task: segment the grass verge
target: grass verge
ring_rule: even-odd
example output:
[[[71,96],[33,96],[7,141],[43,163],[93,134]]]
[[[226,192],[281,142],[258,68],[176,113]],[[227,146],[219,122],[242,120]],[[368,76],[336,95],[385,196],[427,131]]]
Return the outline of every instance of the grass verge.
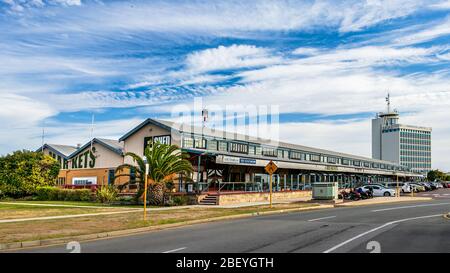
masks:
[[[319,205],[308,203],[291,203],[289,204],[277,204],[270,208],[267,206],[260,206],[240,208],[213,208],[209,207],[193,208],[188,208],[165,211],[153,211],[148,213],[148,221],[143,221],[142,216],[142,212],[132,212],[124,214],[93,216],[53,220],[6,223],[0,224],[0,243],[5,243],[48,239],[90,234],[152,226],[177,223],[193,220],[197,220],[225,216],[271,211],[287,209],[313,207]]]

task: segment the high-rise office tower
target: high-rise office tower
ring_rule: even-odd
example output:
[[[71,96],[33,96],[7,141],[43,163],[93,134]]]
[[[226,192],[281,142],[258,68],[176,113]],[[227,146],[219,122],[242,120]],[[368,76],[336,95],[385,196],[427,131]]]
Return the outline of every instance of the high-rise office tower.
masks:
[[[399,113],[395,110],[391,111],[390,98],[389,93],[386,98],[387,106],[387,111],[378,113],[372,121],[372,158],[377,159],[391,161],[408,167],[413,171],[422,173],[426,173],[431,170],[431,134],[432,128],[428,127],[422,127],[409,125],[399,124]]]

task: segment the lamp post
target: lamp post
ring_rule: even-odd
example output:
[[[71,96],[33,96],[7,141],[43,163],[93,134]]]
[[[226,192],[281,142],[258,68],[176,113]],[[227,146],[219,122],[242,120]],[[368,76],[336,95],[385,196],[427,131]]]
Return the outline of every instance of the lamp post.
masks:
[[[145,165],[144,185],[144,202],[143,219],[145,222],[146,218],[146,212],[147,194],[147,178],[149,171],[149,164],[145,155],[144,154],[143,158],[142,158]]]

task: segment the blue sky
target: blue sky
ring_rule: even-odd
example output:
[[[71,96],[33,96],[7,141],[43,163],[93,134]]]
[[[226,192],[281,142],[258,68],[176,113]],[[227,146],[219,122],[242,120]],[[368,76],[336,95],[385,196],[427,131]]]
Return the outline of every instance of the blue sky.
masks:
[[[66,144],[83,143],[89,139],[91,114],[95,113],[95,136],[117,138],[147,117],[169,118],[175,104],[192,105],[194,98],[201,97],[205,105],[212,104],[223,106],[240,104],[277,105],[280,111],[280,139],[306,145],[370,156],[370,120],[376,112],[385,110],[384,97],[390,92],[393,106],[402,114],[401,122],[433,127],[433,167],[450,170],[450,125],[448,121],[450,98],[450,1],[163,1],[37,0],[0,0],[0,120],[3,126],[0,130],[0,154],[23,148],[34,149],[40,145],[42,129],[45,125],[46,142]]]

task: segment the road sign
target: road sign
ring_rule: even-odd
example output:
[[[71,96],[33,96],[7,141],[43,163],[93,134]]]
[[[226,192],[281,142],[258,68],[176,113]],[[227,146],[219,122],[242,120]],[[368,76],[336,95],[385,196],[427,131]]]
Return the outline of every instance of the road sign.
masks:
[[[271,160],[265,167],[266,172],[270,174],[271,175],[276,172],[276,171],[278,168],[275,163]]]
[[[270,208],[272,208],[272,175],[278,168],[275,163],[271,160],[265,167],[266,172],[268,173],[270,177],[269,188],[270,194],[269,192]]]

